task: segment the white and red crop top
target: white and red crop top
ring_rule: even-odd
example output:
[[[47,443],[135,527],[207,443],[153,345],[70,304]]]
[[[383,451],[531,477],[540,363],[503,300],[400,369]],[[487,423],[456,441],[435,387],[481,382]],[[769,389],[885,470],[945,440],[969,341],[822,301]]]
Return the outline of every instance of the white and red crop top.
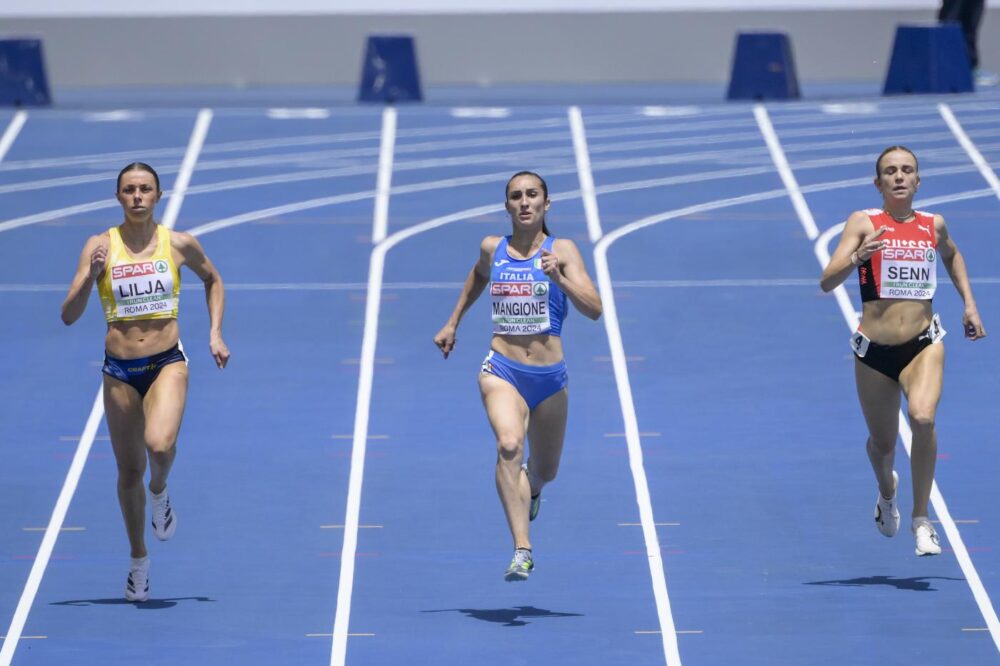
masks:
[[[886,226],[887,230],[880,238],[887,246],[874,254],[857,268],[862,302],[884,299],[932,300],[937,286],[937,241],[934,224],[934,214],[914,210],[914,218],[906,222],[899,222],[882,209],[870,209],[866,211],[875,229]]]

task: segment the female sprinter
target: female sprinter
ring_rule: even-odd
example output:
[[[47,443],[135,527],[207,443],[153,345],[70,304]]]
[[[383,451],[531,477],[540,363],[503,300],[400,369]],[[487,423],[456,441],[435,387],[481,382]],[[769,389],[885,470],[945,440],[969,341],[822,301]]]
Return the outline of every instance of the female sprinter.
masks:
[[[581,313],[595,321],[602,313],[601,299],[588,275],[580,253],[572,240],[552,238],[544,221],[550,202],[545,181],[533,172],[518,172],[506,185],[506,209],[511,218],[512,232],[507,237],[489,236],[481,242],[479,259],[467,277],[452,315],[433,340],[446,358],[454,348],[459,321],[488,285],[492,302],[493,335],[490,350],[482,364],[479,379],[480,393],[497,442],[496,485],[514,543],[514,557],[504,576],[507,581],[525,581],[534,568],[528,524],[539,514],[541,489],[556,476],[562,451],[568,410],[567,375],[560,336],[568,298]],[[530,456],[523,465],[526,438],[530,444]]]
[[[964,302],[963,329],[965,336],[973,341],[986,336],[972,293],[964,261],[941,216],[912,210],[912,202],[920,182],[916,155],[903,146],[892,146],[883,151],[876,162],[875,186],[884,198],[882,208],[855,212],[849,217],[838,245],[822,275],[820,285],[825,292],[836,288],[855,270],[858,275],[863,305],[861,324],[851,338],[858,395],[869,432],[867,450],[880,490],[875,509],[875,525],[887,538],[895,535],[901,521],[896,499],[898,480],[894,465],[901,391],[906,397],[912,435],[911,464],[913,503],[911,526],[918,556],[936,555],[941,552],[938,536],[927,515],[936,459],[935,415],[942,389],[945,332],[931,305],[937,284],[937,263],[942,262]]]
[[[210,321],[210,350],[219,369],[224,368],[230,356],[221,334],[225,294],[221,277],[197,240],[189,234],[172,231],[154,221],[154,208],[162,194],[156,172],[149,166],[139,162],[128,165],[118,174],[117,197],[125,215],[123,223],[87,240],[80,257],[78,268],[62,308],[62,320],[69,326],[83,314],[95,281],[107,322],[103,384],[105,412],[118,470],[117,492],[131,549],[131,564],[124,595],[130,601],[145,601],[149,594],[149,560],[144,540],[145,494],[142,481],[149,458],[153,532],[160,541],[170,539],[177,526],[177,517],[170,504],[166,483],[176,452],[175,445],[185,405],[188,379],[187,360],[180,345],[178,323],[180,281],[179,268],[186,264],[205,284]]]

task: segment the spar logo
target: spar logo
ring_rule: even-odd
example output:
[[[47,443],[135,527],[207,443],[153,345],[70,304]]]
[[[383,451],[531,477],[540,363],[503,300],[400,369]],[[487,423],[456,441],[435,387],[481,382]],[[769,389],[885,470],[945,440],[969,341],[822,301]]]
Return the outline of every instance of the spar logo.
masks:
[[[545,282],[538,282],[533,284],[533,291],[534,295],[539,296],[545,296],[548,292],[548,284]]]
[[[157,272],[160,273],[166,273],[169,269],[166,261],[162,260],[157,260],[154,265]]]
[[[133,277],[148,275],[152,275],[158,272],[163,272],[167,271],[166,262],[162,261],[155,262],[158,264],[162,263],[164,266],[163,270],[159,270],[158,266],[154,266],[154,263],[149,261],[140,263],[117,265],[112,267],[111,274],[113,280],[118,280]]]
[[[490,288],[491,295],[496,296],[531,297],[534,293],[534,287],[535,283],[529,282],[492,282]]]

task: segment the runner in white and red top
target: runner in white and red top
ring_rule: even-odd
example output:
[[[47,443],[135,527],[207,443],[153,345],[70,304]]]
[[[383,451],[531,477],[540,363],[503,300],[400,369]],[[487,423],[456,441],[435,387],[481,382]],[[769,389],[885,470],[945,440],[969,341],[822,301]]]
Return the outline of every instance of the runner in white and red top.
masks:
[[[855,355],[855,375],[859,399],[869,431],[867,450],[880,490],[875,509],[875,525],[884,536],[895,536],[900,523],[897,501],[898,474],[893,470],[901,395],[905,396],[912,434],[911,469],[913,484],[912,531],[916,539],[916,555],[935,555],[941,553],[939,538],[927,515],[937,453],[935,420],[942,389],[945,332],[931,305],[937,286],[937,263],[942,262],[965,305],[962,323],[964,335],[972,341],[986,336],[972,292],[965,263],[941,216],[913,210],[912,203],[920,182],[916,155],[904,146],[892,146],[883,151],[876,162],[875,185],[883,199],[883,208],[857,211],[848,218],[841,239],[822,275],[820,285],[824,291],[831,291],[856,270],[863,304],[861,323],[849,340]]]

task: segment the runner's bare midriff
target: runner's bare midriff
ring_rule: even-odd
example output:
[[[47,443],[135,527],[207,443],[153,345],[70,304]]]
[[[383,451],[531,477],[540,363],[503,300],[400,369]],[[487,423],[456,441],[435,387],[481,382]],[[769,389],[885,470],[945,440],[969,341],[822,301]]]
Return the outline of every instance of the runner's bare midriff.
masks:
[[[874,342],[885,345],[895,345],[904,343],[916,337],[930,325],[933,314],[931,301],[915,300],[883,299],[864,302],[860,329]]]
[[[179,327],[176,319],[153,319],[151,320],[123,321],[109,323],[105,343],[107,353],[112,357],[121,359],[144,358],[168,350],[179,342]]]
[[[511,360],[521,364],[543,366],[555,364],[563,360],[563,351],[560,337],[546,334],[537,335],[494,335],[491,344],[491,348]]]

